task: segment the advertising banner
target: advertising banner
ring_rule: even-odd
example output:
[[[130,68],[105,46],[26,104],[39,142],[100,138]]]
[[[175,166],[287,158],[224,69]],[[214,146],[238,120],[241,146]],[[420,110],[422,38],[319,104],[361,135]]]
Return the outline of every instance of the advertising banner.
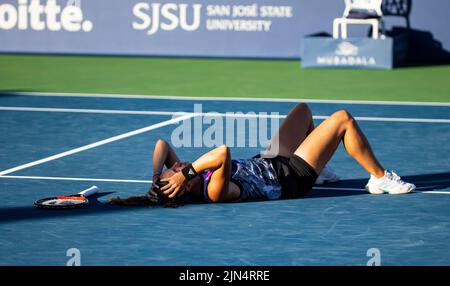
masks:
[[[0,52],[38,53],[91,54],[172,56],[282,58],[298,58],[300,53],[299,19],[298,14],[300,8],[299,1],[289,0],[260,0],[256,1],[240,0],[173,0],[169,1],[153,0],[0,0]]]

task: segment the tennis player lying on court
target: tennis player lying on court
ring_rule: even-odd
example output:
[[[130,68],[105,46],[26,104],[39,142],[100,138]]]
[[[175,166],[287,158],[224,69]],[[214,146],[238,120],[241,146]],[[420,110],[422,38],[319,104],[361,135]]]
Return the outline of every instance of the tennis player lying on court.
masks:
[[[249,159],[232,159],[230,149],[224,145],[207,152],[192,163],[183,163],[169,144],[161,139],[157,141],[153,156],[153,184],[145,199],[152,205],[188,197],[209,202],[226,202],[256,200],[270,200],[282,198],[298,198],[310,191],[316,182],[337,181],[338,177],[326,165],[335,152],[339,144],[343,142],[346,151],[352,157],[371,175],[366,187],[367,191],[372,194],[402,194],[411,192],[415,189],[414,185],[403,181],[393,172],[386,171],[375,156],[366,138],[353,117],[345,110],[337,111],[315,128],[311,112],[307,105],[302,103],[293,108],[283,122],[268,148],[267,154],[278,153],[271,157],[256,157]],[[119,198],[111,199],[110,204],[127,205],[143,204],[142,200],[132,198],[123,200]],[[278,150],[273,151],[276,141],[280,144]],[[163,172],[164,165],[168,168]]]

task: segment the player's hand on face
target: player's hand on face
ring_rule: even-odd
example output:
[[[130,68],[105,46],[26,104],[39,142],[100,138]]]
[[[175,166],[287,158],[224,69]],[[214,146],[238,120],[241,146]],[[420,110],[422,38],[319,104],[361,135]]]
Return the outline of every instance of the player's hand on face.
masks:
[[[159,186],[157,184],[158,180],[160,180],[160,174],[154,174],[152,178],[152,185],[150,189],[151,189],[151,190],[155,188],[158,189],[159,189]]]
[[[148,193],[150,193],[150,190],[153,190],[154,193],[156,193],[160,191],[160,187],[159,182],[160,182],[161,174],[159,173],[155,173],[152,177],[152,184]]]
[[[155,189],[159,189],[159,187],[156,183],[160,178],[161,177],[157,174],[154,174],[152,178],[152,183],[151,187],[147,193],[147,195],[148,199],[155,203],[158,202],[158,194],[153,190]]]
[[[147,194],[148,199],[154,203],[158,203],[159,202],[158,198],[158,194],[154,191],[153,190],[149,190],[149,192]]]
[[[167,184],[161,188],[161,189],[166,196],[167,194],[169,198],[172,198],[178,195],[182,195],[184,192],[184,188],[183,186],[186,179],[185,178],[183,174],[179,171],[180,172],[177,172],[169,178],[160,180],[163,182],[167,182]]]
[[[152,178],[152,183],[155,184],[160,178],[160,174],[154,174]]]

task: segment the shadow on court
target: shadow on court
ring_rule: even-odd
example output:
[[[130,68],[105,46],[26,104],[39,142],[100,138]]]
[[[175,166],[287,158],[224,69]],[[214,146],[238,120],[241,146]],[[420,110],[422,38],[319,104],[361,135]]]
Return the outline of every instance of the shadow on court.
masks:
[[[114,192],[104,192],[94,195],[89,198],[90,204],[89,208],[66,210],[46,210],[38,209],[32,206],[24,206],[0,209],[0,224],[16,221],[27,220],[32,220],[71,216],[95,214],[95,213],[120,212],[135,210],[143,207],[124,207],[107,205],[97,199],[111,194]],[[335,197],[364,195],[368,194],[363,190],[368,179],[355,179],[351,180],[343,180],[339,182],[325,185],[317,185],[313,191],[301,199]],[[420,175],[408,176],[402,177],[405,181],[413,183],[418,187],[417,192],[429,191],[450,188],[450,172],[440,173]]]
[[[367,179],[353,179],[351,180],[345,180],[335,183],[323,185],[316,185],[313,191],[307,195],[307,198],[329,197],[338,196],[351,196],[365,194],[365,186],[367,183]],[[416,192],[430,191],[448,188],[450,187],[450,171],[445,173],[441,173],[407,176],[402,176],[402,180],[416,184],[417,189]]]

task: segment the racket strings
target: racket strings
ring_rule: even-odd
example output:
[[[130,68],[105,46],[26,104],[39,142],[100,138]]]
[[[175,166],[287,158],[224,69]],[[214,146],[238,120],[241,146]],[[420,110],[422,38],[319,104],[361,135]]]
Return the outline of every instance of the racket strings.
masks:
[[[46,205],[50,206],[54,205],[58,206],[65,205],[76,205],[83,204],[87,201],[85,200],[81,200],[78,198],[74,199],[66,198],[63,199],[57,198],[50,200],[41,202],[42,205]]]
[[[82,197],[76,196],[59,196],[55,199],[60,200],[72,200],[76,201],[77,200],[81,201],[85,201],[86,199]]]
[[[92,185],[91,187],[77,194],[71,195],[56,196],[54,197],[41,199],[35,202],[34,205],[39,208],[52,209],[65,209],[78,208],[85,207],[89,205],[89,201],[87,197],[94,194],[98,192],[98,187]]]

